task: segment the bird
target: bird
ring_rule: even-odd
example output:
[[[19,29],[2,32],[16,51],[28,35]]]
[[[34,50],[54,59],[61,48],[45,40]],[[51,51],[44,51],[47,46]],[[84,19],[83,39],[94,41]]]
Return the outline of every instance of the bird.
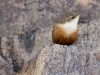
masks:
[[[73,44],[73,42],[74,44],[78,37],[78,29],[77,25],[81,14],[80,14],[73,12],[67,12],[61,15],[60,16],[57,20],[55,24],[54,25],[52,32],[52,40],[54,44],[67,45],[68,45],[68,46]]]

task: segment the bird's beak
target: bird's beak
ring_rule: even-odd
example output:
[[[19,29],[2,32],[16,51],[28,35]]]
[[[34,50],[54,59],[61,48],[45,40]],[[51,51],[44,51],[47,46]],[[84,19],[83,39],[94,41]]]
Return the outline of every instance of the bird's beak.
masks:
[[[77,15],[76,18],[80,17],[80,15]]]

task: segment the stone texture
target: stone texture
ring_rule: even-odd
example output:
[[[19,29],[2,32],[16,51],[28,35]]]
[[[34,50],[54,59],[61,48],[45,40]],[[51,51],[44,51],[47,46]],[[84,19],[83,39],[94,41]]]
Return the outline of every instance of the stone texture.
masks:
[[[38,56],[36,60],[37,60],[36,63],[35,67],[33,69],[32,75],[49,75],[47,74],[52,75],[95,75],[93,74],[98,75],[100,74],[99,70],[100,72],[99,64],[100,66],[100,44],[99,39],[100,41],[99,37],[100,33],[99,35],[99,18],[98,20],[94,20],[89,22],[90,23],[84,23],[84,24],[82,23],[78,24],[79,30],[79,35],[78,39],[76,43],[70,46],[65,46],[53,44],[51,40],[51,35],[50,37],[52,28],[53,27],[44,28],[43,30],[43,28],[39,29],[43,31],[41,32],[42,31],[37,32],[36,38],[38,35],[38,38],[36,40],[39,38],[44,38],[41,40],[44,41],[43,44],[40,44],[44,47],[41,47],[42,49]],[[41,36],[43,35],[47,35],[47,33],[45,31],[49,32],[48,33],[48,36]],[[49,38],[49,40],[43,40],[43,39],[47,39],[45,38]],[[48,28],[50,29],[50,32],[46,31],[48,30]],[[95,35],[98,33],[98,36]],[[95,29],[95,27],[96,27],[98,28]],[[31,53],[34,54],[34,52]],[[94,28],[90,28],[93,27],[94,27]],[[41,42],[40,39],[39,41]],[[30,64],[29,62],[28,64]]]
[[[43,70],[43,74],[37,74],[40,75],[49,75],[47,74],[52,75],[98,75],[100,74],[99,70],[100,72],[99,64],[100,66],[100,63],[97,58],[98,56],[98,52],[79,52],[76,45],[70,46],[63,46],[65,47],[57,45],[51,45],[53,46],[48,46],[43,49],[42,52],[46,53],[44,55],[43,54],[41,58],[44,57],[45,59],[45,67],[41,70]]]
[[[15,75],[34,75],[35,63],[36,60],[33,59],[31,60],[23,65],[23,66],[22,70],[18,73]]]
[[[0,62],[0,75],[51,75],[100,75],[100,67],[99,69],[100,63],[100,42],[99,44],[100,38],[100,31],[99,33],[100,27],[100,22],[99,24],[100,16],[100,1],[98,0],[82,0],[84,1],[78,0],[28,0],[0,0],[0,38]],[[77,42],[71,46],[66,46],[56,45],[52,43],[52,36],[51,38],[52,32],[52,28],[57,18],[60,14],[66,12],[70,12],[68,11],[73,11],[79,13],[88,12],[82,16],[81,17],[78,25],[79,31],[79,36]]]

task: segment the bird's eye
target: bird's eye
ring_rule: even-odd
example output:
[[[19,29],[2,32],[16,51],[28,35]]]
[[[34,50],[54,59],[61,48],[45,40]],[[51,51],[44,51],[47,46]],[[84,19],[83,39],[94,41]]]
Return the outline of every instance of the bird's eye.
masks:
[[[73,17],[70,18],[74,19],[74,15]]]

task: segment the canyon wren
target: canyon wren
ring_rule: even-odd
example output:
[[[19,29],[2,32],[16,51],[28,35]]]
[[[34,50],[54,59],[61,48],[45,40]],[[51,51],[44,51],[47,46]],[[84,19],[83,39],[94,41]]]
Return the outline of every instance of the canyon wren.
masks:
[[[80,15],[80,14],[73,13],[69,12],[71,13],[65,13],[60,16],[56,22],[53,29],[52,34],[52,39],[55,44],[66,45],[70,45],[74,43],[75,43],[76,39],[77,41],[78,35],[78,30],[77,25]]]

